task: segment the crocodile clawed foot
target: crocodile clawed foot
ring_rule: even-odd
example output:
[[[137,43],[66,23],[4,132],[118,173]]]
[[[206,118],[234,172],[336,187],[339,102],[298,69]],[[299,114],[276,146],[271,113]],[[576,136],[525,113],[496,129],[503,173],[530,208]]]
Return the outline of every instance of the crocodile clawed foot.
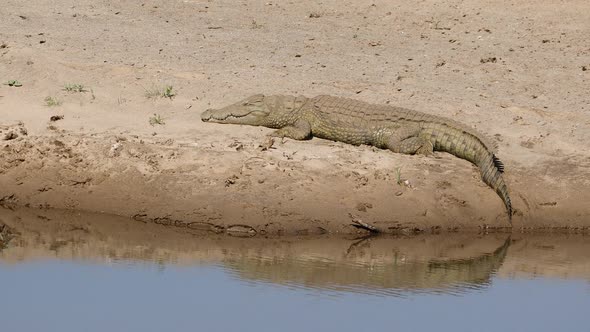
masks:
[[[433,156],[434,154],[433,149],[433,145],[431,142],[427,141],[421,147],[416,150],[415,154],[418,155],[423,155],[429,157]]]
[[[422,155],[427,157],[431,157],[435,155],[434,154],[432,150],[431,150],[420,148],[421,149],[417,150],[415,154],[418,155]]]
[[[266,151],[272,148],[274,148],[273,147],[275,140],[274,138],[269,135],[268,135],[264,141],[259,144],[258,148],[262,151]]]

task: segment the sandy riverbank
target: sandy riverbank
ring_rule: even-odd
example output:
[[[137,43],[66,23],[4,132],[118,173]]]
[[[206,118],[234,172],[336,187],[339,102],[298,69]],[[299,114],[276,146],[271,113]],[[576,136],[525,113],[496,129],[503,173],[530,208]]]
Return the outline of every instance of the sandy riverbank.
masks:
[[[355,147],[321,140],[277,142],[272,150],[262,151],[258,147],[270,129],[209,124],[199,121],[201,111],[231,103],[254,93],[346,96],[374,103],[389,103],[453,118],[475,127],[497,141],[515,208],[514,229],[550,229],[580,230],[590,228],[590,152],[584,148],[590,139],[590,95],[590,51],[586,42],[590,24],[590,4],[576,0],[565,5],[546,2],[520,1],[496,3],[437,1],[423,3],[376,1],[372,4],[332,1],[317,4],[270,2],[125,1],[116,5],[108,1],[43,1],[32,4],[9,0],[0,9],[0,80],[18,80],[22,87],[0,86],[0,138],[11,138],[0,142],[0,200],[1,204],[76,209],[120,215],[146,221],[217,231],[231,229],[241,232],[310,234],[358,232],[350,223],[357,218],[391,232],[470,229],[508,226],[502,202],[480,179],[474,166],[444,153],[435,158],[399,155],[365,146]],[[155,97],[153,91],[172,85],[174,98]],[[66,84],[83,84],[85,92],[63,91]],[[412,186],[397,185],[397,169]],[[154,114],[160,115],[163,124],[149,123]],[[46,96],[55,99],[59,105],[47,106]],[[50,116],[63,116],[62,120],[50,121]]]

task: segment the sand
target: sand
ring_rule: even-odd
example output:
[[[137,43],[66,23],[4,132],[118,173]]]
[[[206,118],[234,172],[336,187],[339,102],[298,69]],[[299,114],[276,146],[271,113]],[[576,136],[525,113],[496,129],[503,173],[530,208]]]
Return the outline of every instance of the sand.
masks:
[[[0,81],[18,80],[23,86],[0,85],[0,202],[1,206],[70,209],[107,213],[188,229],[253,234],[359,233],[352,220],[359,220],[389,232],[413,233],[470,230],[550,230],[583,231],[590,228],[590,153],[586,147],[590,138],[590,47],[586,41],[590,30],[590,3],[580,0],[559,4],[549,1],[370,1],[277,2],[221,1],[79,1],[74,4],[64,0],[28,2],[5,0],[0,10]],[[315,96],[321,94],[349,97],[377,104],[392,104],[452,118],[476,128],[496,141],[516,213],[510,226],[501,199],[482,182],[475,166],[442,152],[433,157],[400,155],[366,146],[357,147],[318,139],[307,141],[279,140],[265,152],[259,146],[266,141],[267,128],[201,123],[200,114],[208,107],[222,107],[255,93]],[[66,85],[82,84],[82,92],[65,91]],[[171,98],[156,95],[171,85]]]

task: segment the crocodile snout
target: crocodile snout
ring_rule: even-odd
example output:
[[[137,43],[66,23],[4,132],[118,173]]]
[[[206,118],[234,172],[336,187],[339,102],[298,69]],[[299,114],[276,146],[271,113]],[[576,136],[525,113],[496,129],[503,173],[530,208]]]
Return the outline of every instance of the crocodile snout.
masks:
[[[211,118],[213,109],[207,109],[201,114],[201,118],[203,122],[208,122]]]

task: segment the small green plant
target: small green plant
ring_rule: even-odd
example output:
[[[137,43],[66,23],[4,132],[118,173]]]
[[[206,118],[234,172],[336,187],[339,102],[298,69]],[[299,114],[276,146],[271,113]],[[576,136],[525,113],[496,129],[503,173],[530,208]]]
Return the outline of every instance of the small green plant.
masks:
[[[17,80],[10,80],[3,84],[13,87],[21,87],[22,85],[22,83]]]
[[[86,88],[81,84],[65,84],[64,86],[64,90],[68,92],[87,92]]]
[[[396,183],[401,186],[403,182],[402,178],[401,177],[401,167],[397,167],[396,170]]]
[[[150,99],[161,98],[167,98],[172,99],[176,94],[173,90],[173,86],[167,85],[162,88],[154,87],[153,87],[149,89],[145,89],[145,94],[146,98]]]
[[[166,98],[172,99],[176,94],[173,90],[173,86],[167,86],[169,85],[165,86],[162,96]]]
[[[158,114],[153,114],[155,115],[149,118],[149,123],[151,126],[160,125],[164,125],[165,123],[162,117]]]
[[[61,101],[54,97],[48,96],[44,99],[45,102],[45,106],[52,107],[61,105]]]

